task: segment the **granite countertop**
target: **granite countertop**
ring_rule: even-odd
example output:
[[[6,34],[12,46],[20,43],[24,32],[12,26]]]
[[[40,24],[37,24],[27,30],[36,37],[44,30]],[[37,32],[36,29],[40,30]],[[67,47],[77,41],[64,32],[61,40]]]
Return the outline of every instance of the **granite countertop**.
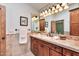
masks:
[[[61,40],[59,36],[55,36],[51,37],[45,35],[39,34],[33,34],[35,33],[29,35],[31,36],[39,39],[50,43],[53,44],[66,48],[76,52],[79,52],[79,39],[78,41],[79,37],[73,36],[67,36],[66,40]],[[73,39],[74,37],[75,39],[76,40]],[[70,38],[69,39],[69,37],[70,37]]]

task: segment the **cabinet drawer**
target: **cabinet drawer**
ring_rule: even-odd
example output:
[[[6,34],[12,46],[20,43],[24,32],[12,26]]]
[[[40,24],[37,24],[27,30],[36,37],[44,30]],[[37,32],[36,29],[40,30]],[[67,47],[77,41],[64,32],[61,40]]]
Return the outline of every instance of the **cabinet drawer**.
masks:
[[[50,52],[49,55],[52,56],[61,56],[63,55],[59,53],[51,49],[50,48]]]
[[[62,49],[63,50],[61,47],[57,46],[55,46],[55,50],[60,53],[62,53]]]
[[[73,52],[73,56],[79,56],[79,53],[77,52]]]
[[[53,50],[55,50],[55,45],[54,44],[50,44],[49,47]]]
[[[56,45],[52,44],[51,46],[51,50],[52,49],[60,53],[62,53],[62,48]]]
[[[63,48],[63,55],[66,56],[72,56],[72,51],[67,49]]]
[[[32,50],[35,55],[38,55],[39,50],[35,48]]]

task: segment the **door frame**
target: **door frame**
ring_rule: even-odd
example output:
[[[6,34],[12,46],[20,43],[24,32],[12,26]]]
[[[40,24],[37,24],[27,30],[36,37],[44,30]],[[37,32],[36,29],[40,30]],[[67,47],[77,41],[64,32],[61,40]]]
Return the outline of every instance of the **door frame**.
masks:
[[[0,42],[0,48],[1,52],[0,50],[0,55],[4,55],[5,57],[6,53],[6,8],[4,7],[6,6],[0,5],[1,13],[1,20],[5,21],[3,22],[4,26],[3,24],[4,28],[4,35],[5,36],[1,35]],[[3,46],[5,47],[5,48],[4,50]],[[5,44],[4,46],[3,44],[4,44]],[[1,28],[2,28],[2,27],[1,26]]]

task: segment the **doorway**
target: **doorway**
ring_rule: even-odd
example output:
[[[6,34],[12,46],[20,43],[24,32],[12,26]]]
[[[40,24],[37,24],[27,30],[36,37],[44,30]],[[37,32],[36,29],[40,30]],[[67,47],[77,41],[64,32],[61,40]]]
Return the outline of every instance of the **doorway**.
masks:
[[[43,31],[44,33],[45,29],[45,19],[40,19],[39,22],[40,31]]]

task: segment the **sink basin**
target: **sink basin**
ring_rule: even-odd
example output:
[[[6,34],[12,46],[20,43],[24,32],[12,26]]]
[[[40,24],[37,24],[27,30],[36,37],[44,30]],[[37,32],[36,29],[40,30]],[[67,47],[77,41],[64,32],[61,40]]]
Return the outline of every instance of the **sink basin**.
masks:
[[[61,38],[58,36],[54,36],[53,39],[58,40]]]

